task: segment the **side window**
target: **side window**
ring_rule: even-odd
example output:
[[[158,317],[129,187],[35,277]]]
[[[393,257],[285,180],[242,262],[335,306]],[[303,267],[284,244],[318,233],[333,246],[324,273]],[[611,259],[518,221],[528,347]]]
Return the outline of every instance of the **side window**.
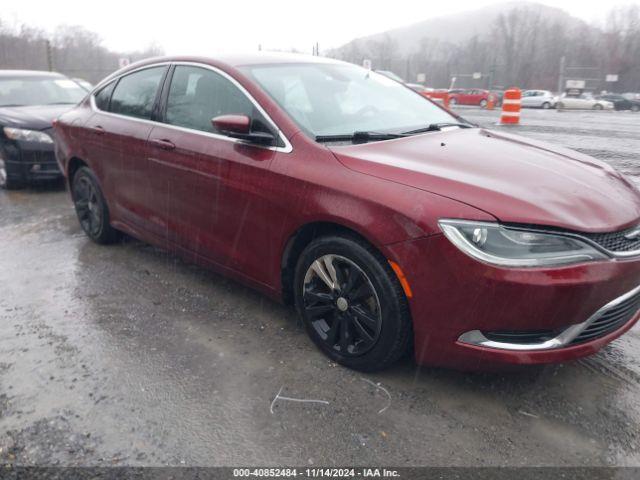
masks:
[[[101,89],[95,96],[95,102],[96,106],[99,110],[108,111],[109,107],[109,103],[116,83],[115,81],[109,84]]]
[[[173,74],[166,104],[165,122],[170,124],[207,132],[216,133],[211,121],[216,116],[228,114],[239,114],[246,115],[253,119],[254,126],[258,123],[266,124],[260,115],[246,95],[225,77],[213,71],[204,68],[188,66],[176,66]],[[256,122],[257,118],[263,122]]]
[[[110,109],[111,112],[138,118],[146,119],[150,119],[156,94],[166,68],[165,66],[150,68],[135,72],[121,78],[118,82],[111,98]]]

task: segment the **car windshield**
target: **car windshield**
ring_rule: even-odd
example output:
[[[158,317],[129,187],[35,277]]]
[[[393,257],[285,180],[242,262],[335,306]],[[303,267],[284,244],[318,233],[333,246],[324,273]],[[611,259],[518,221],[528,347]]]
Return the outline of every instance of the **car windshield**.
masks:
[[[243,71],[251,76],[291,117],[307,134],[314,138],[323,136],[350,135],[356,132],[371,132],[398,133],[418,129],[432,124],[459,122],[460,120],[432,103],[414,91],[382,75],[354,65],[344,64],[309,64],[264,65],[243,67]]]
[[[0,107],[9,106],[23,106],[57,104],[76,104],[88,93],[75,82],[65,77],[14,76],[7,78],[0,78]]]

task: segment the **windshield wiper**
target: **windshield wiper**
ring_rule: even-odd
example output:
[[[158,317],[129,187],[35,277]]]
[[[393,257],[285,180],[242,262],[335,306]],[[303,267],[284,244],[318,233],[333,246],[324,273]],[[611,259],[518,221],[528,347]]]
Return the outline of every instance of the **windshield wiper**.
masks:
[[[445,122],[440,123],[434,123],[422,128],[417,129],[404,132],[403,131],[403,135],[411,135],[416,134],[433,131],[439,131],[445,127],[451,127],[456,126],[462,128],[473,128],[475,125],[467,123]]]
[[[399,138],[408,136],[407,134],[401,133],[387,133],[381,132],[357,131],[351,134],[323,135],[316,136],[315,139],[318,142],[341,142],[366,143],[370,141],[379,141]]]

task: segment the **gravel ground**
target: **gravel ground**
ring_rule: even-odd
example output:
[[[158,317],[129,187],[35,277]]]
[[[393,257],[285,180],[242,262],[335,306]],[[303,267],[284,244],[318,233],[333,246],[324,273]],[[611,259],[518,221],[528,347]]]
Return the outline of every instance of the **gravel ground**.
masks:
[[[526,466],[640,465],[640,328],[636,327],[596,356],[569,364],[527,369],[512,374],[471,374],[417,367],[408,358],[386,372],[365,376],[332,364],[313,347],[291,311],[242,286],[131,239],[109,248],[92,244],[82,235],[66,192],[58,186],[0,193],[0,460],[16,465],[135,465],[390,465]],[[520,127],[499,127],[574,148],[612,163],[639,183],[640,116],[621,112],[564,112],[525,110]],[[485,126],[494,125],[500,113],[460,108],[464,116]],[[304,403],[275,399],[280,396],[323,401]]]

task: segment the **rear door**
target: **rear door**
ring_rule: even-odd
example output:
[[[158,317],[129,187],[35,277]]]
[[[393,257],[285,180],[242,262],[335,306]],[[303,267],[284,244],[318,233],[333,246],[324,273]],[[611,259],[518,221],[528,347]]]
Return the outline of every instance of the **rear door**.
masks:
[[[266,279],[270,250],[270,218],[274,210],[268,189],[271,182],[270,165],[277,149],[246,144],[221,134],[212,126],[211,119],[219,115],[234,114],[246,115],[252,118],[254,128],[268,123],[260,112],[239,86],[223,73],[203,66],[178,64],[174,68],[163,94],[162,125],[154,126],[149,139],[150,150],[148,159],[154,210],[152,229],[170,242],[224,266],[239,271],[250,271],[253,278]]]
[[[467,92],[467,97],[466,104],[471,105],[479,105],[481,100],[482,100],[482,91],[475,89],[474,89]]]
[[[534,97],[536,93],[535,91],[525,91],[522,95],[521,101],[521,105],[524,107],[531,107],[535,105],[535,101]]]
[[[581,108],[582,103],[581,101],[577,96],[573,95],[567,95],[561,98],[561,103],[567,108],[577,109]]]
[[[153,125],[151,121],[161,85],[168,67],[164,66],[155,66],[138,70],[126,75],[109,85],[96,96],[96,112],[86,124],[86,134],[91,141],[86,142],[88,156],[92,166],[96,172],[108,199],[113,217],[144,228],[148,228],[150,211],[149,198],[149,184],[147,172],[147,140]]]

